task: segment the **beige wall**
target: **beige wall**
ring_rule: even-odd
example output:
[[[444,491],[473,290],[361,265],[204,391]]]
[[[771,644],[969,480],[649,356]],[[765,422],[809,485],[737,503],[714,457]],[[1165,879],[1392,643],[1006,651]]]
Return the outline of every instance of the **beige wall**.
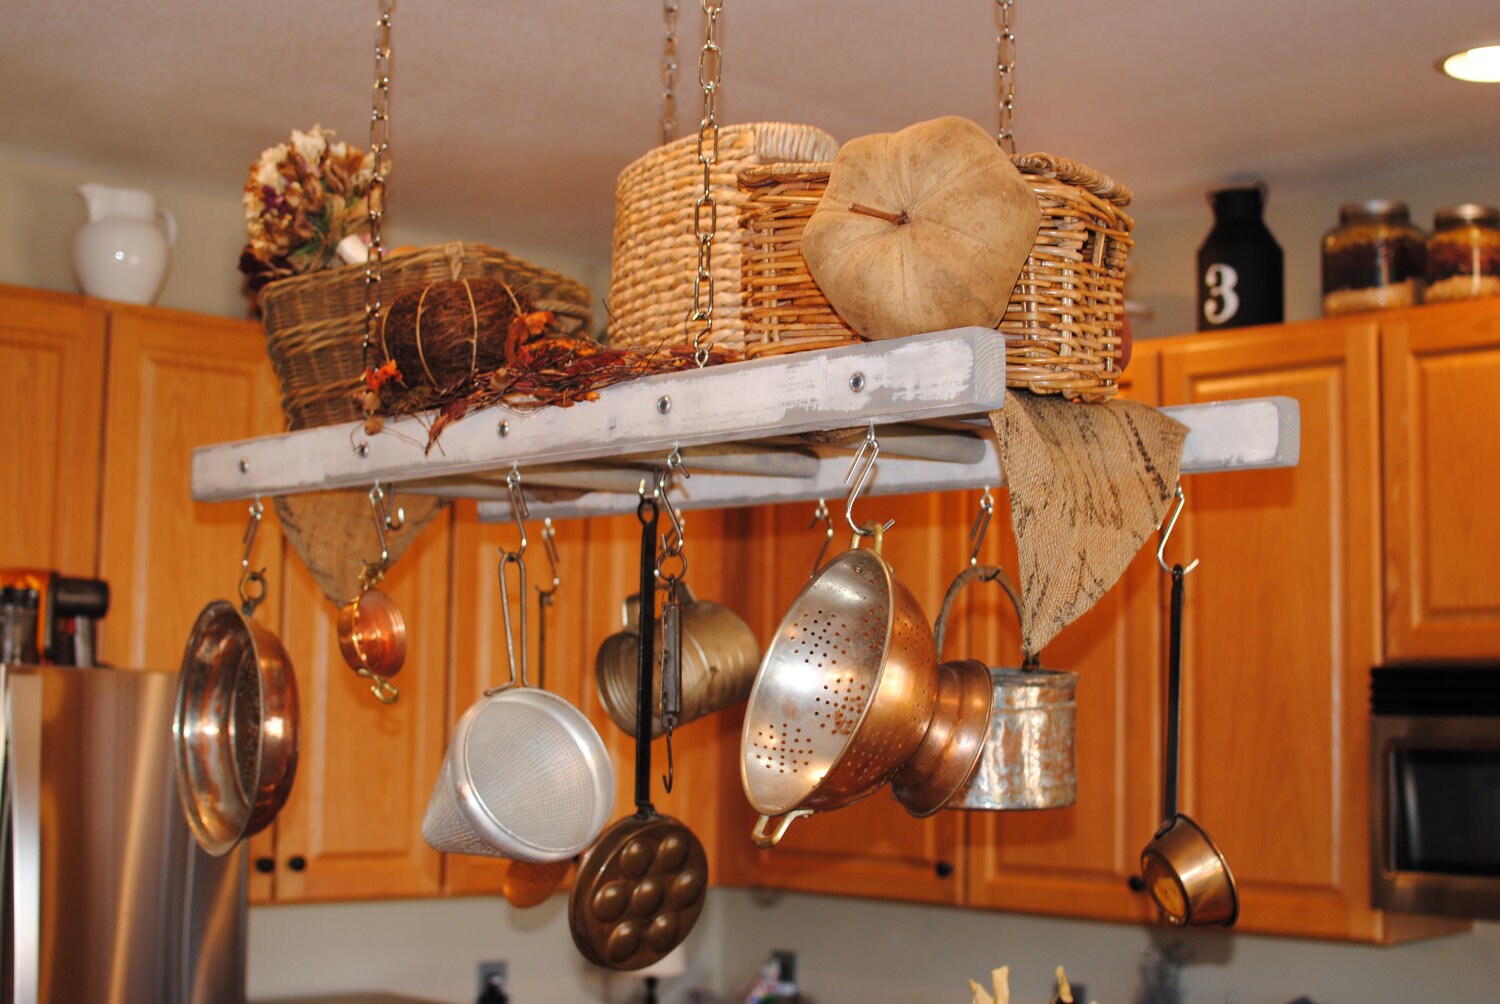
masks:
[[[1373,198],[1393,198],[1407,202],[1416,225],[1429,231],[1435,209],[1462,201],[1500,205],[1500,162],[1489,160],[1433,166],[1414,172],[1375,173],[1357,177],[1313,178],[1271,184],[1265,221],[1284,252],[1286,320],[1304,320],[1321,316],[1320,251],[1322,235],[1337,223],[1339,204]],[[1136,328],[1143,338],[1195,331],[1196,253],[1213,223],[1206,195],[1182,205],[1147,207],[1137,210],[1136,245],[1131,254],[1127,296],[1152,308],[1153,320]]]
[[[156,305],[223,316],[245,317],[247,308],[237,264],[245,238],[238,177],[211,191],[190,190],[166,181],[96,168],[36,161],[0,152],[0,282],[70,292],[79,291],[71,260],[72,236],[88,219],[77,188],[86,181],[150,190],[175,217],[179,229],[168,275]],[[603,317],[601,298],[607,287],[608,249],[603,247],[597,259],[540,248],[518,247],[491,233],[436,234],[402,224],[393,205],[392,221],[385,235],[388,246],[423,245],[459,240],[493,244],[536,264],[549,267],[584,282],[595,294],[595,320]]]

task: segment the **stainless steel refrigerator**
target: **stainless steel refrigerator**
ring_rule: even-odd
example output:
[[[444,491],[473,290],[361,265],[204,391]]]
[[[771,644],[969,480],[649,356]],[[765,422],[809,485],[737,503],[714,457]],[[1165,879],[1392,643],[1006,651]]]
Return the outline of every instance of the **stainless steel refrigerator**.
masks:
[[[244,846],[220,859],[202,853],[188,830],[176,791],[172,754],[172,729],[177,673],[134,670],[0,666],[5,756],[0,822],[4,832],[3,1002],[77,1004],[239,1004],[245,1000],[246,861]]]

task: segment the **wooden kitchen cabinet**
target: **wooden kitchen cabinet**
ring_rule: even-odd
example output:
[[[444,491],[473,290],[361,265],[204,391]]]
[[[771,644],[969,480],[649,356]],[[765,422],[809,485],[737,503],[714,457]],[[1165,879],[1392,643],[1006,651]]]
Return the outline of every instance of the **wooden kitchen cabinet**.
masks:
[[[1383,320],[1366,316],[1179,339],[1162,352],[1163,404],[1283,394],[1301,401],[1301,457],[1298,467],[1189,478],[1185,513],[1169,548],[1169,560],[1202,562],[1186,579],[1183,673],[1182,809],[1213,835],[1235,875],[1242,904],[1238,929],[1261,933],[1389,941],[1446,931],[1462,925],[1375,911],[1369,907],[1368,673],[1381,657],[1381,505],[1380,338]]]
[[[1042,667],[1077,672],[1075,742],[1078,801],[1068,808],[1018,812],[965,812],[967,873],[965,903],[971,906],[1111,920],[1150,921],[1157,913],[1149,897],[1129,885],[1139,871],[1139,854],[1159,823],[1161,700],[1162,574],[1156,563],[1153,536],[1096,606],[1047,645],[1041,653]],[[945,656],[950,659],[971,653],[993,665],[1020,666],[1020,630],[1013,607],[998,586],[970,585]],[[1154,405],[1159,401],[1159,343],[1139,342],[1122,381],[1122,397]],[[1007,495],[1000,493],[982,561],[1014,570],[1018,568]]]
[[[109,305],[108,410],[104,429],[98,572],[112,586],[111,610],[100,626],[100,656],[112,665],[176,669],[197,615],[210,599],[236,599],[248,505],[197,503],[191,497],[189,464],[193,447],[282,431],[278,387],[265,355],[263,331],[252,323],[172,311]],[[259,532],[252,559],[276,576],[281,536],[267,499],[267,517]],[[277,605],[270,597],[257,616],[275,625]]]
[[[1500,526],[1500,430],[1500,301],[1488,300],[1401,311],[1382,321],[1383,428],[1385,444],[1385,646],[1387,659],[1493,656],[1500,648]]]
[[[6,517],[0,524],[0,567],[53,569],[68,575],[90,577],[96,574],[102,421],[105,397],[106,313],[100,302],[73,296],[0,286],[0,373],[4,373],[9,414],[0,455],[0,510]]]

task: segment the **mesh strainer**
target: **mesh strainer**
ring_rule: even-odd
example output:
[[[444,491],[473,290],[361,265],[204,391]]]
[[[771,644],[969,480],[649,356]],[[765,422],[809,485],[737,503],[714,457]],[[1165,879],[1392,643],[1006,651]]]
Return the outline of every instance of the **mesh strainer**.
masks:
[[[524,506],[514,485],[518,525],[522,525],[520,548],[514,552],[503,551],[498,571],[511,683],[486,693],[458,722],[422,823],[423,836],[431,847],[442,852],[501,857],[534,862],[553,862],[570,858],[594,842],[611,816],[615,791],[613,768],[602,739],[584,714],[558,695],[526,684],[526,596]],[[504,573],[509,563],[518,566],[521,664],[519,675]]]

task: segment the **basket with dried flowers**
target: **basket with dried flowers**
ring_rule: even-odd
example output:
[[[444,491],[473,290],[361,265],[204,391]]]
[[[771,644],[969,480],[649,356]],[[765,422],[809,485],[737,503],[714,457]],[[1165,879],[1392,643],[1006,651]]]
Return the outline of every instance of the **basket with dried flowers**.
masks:
[[[342,141],[333,141],[334,132],[316,125],[309,131],[292,130],[290,141],[266,148],[251,166],[242,197],[249,237],[238,264],[253,291],[276,279],[324,268],[333,260],[336,248],[345,237],[367,230],[369,192],[375,163],[372,156]]]

